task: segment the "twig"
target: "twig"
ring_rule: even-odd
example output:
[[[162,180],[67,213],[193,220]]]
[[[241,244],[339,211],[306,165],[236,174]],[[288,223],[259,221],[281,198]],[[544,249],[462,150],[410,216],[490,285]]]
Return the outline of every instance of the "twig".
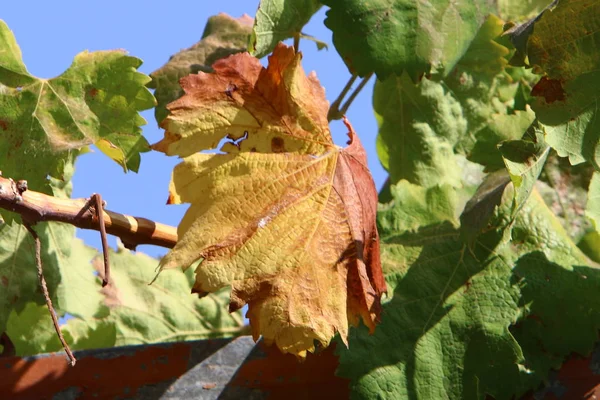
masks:
[[[100,230],[98,219],[94,212],[87,207],[88,199],[61,199],[41,193],[29,190],[19,193],[13,189],[16,184],[10,179],[0,177],[0,208],[15,212],[21,215],[23,219],[32,223],[44,221],[54,221],[67,223],[85,229]],[[120,237],[126,247],[132,249],[141,244],[150,244],[172,249],[177,241],[177,231],[175,227],[162,224],[146,219],[134,217],[109,211],[104,209],[101,216],[103,217],[106,233]]]
[[[369,73],[371,74],[366,75],[357,87],[352,93],[348,99],[345,103],[341,108],[339,112],[341,115],[345,115],[349,107],[357,96],[365,86],[373,75],[373,73]]]
[[[55,310],[52,304],[48,291],[44,275],[43,274],[43,269],[41,257],[41,242],[36,232],[27,221],[23,220],[24,225],[34,239],[35,243],[35,252],[39,283],[54,325],[55,330],[69,359],[71,366],[75,366],[76,360],[62,333]]]
[[[301,34],[298,32],[299,33],[295,33],[293,39],[293,44],[295,52],[296,53],[300,52],[299,51],[300,38]]]
[[[341,119],[342,115],[339,111],[339,107],[343,100],[346,95],[351,88],[355,81],[359,77],[354,73],[349,80],[336,99],[332,103],[328,112],[328,121],[331,121],[335,119]]]
[[[104,219],[104,205],[100,194],[96,193],[91,196],[90,201],[95,201],[96,205],[96,213],[98,220],[99,227],[102,245],[103,256],[105,273],[102,282],[102,288],[109,284],[110,278],[110,269],[108,247],[107,239],[106,230]]]

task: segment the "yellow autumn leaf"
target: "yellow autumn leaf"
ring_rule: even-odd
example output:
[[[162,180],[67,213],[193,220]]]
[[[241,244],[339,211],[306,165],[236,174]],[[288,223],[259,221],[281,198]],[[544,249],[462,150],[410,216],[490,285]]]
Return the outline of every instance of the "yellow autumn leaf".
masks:
[[[165,138],[153,147],[164,152],[185,157],[184,161],[174,168],[170,190],[170,203],[192,203],[178,228],[179,240],[174,249],[161,260],[161,268],[188,267],[196,261],[203,260],[197,269],[194,291],[202,295],[230,285],[232,289],[230,310],[236,310],[247,304],[254,339],[262,335],[267,343],[275,343],[282,351],[302,356],[315,348],[315,340],[326,346],[337,332],[346,342],[349,324],[357,324],[360,318],[372,331],[379,316],[380,298],[385,289],[379,258],[379,242],[375,222],[377,192],[366,165],[366,153],[348,122],[350,145],[344,149],[333,144],[326,116],[328,107],[323,90],[314,74],[306,76],[300,64],[301,55],[280,44],[270,58],[267,69],[247,53],[232,56],[213,64],[214,74],[201,73],[181,79],[185,95],[168,106],[170,114],[164,122]],[[224,154],[204,154],[197,151],[215,147],[224,138],[230,139],[221,149]]]

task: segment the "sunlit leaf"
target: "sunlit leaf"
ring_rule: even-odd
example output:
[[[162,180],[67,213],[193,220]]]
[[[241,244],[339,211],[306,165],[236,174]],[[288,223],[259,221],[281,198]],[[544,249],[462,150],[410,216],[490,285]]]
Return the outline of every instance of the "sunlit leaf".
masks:
[[[171,113],[164,122],[165,138],[153,148],[187,157],[174,171],[170,191],[170,203],[192,203],[178,229],[179,241],[173,250],[162,259],[161,268],[188,267],[195,261],[203,260],[196,270],[195,291],[203,295],[226,286],[232,286],[231,309],[237,310],[246,304],[255,339],[262,335],[267,343],[276,343],[280,350],[302,356],[314,349],[314,340],[326,345],[337,332],[345,339],[349,324],[357,324],[360,319],[372,330],[379,317],[379,300],[385,287],[380,269],[378,239],[375,222],[377,193],[366,164],[366,153],[348,122],[349,147],[341,148],[333,145],[326,116],[328,108],[323,89],[314,75],[305,76],[300,64],[301,55],[290,48],[280,44],[271,55],[266,69],[254,58],[247,54],[235,55],[216,63],[213,74],[200,73],[182,80],[185,96],[168,106]],[[226,154],[193,154],[200,150],[214,147],[225,137],[230,140],[220,150]]]

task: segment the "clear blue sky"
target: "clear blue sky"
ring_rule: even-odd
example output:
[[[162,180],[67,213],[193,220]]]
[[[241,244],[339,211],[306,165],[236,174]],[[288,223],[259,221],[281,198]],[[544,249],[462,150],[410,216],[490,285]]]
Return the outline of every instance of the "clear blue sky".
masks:
[[[33,75],[43,78],[50,78],[60,74],[69,67],[74,56],[84,50],[124,49],[145,62],[139,70],[148,74],[163,65],[172,54],[190,46],[199,40],[208,17],[223,12],[237,18],[245,13],[254,17],[259,0],[179,1],[164,2],[131,0],[75,1],[22,1],[4,2],[0,16],[14,32],[28,69]],[[92,193],[100,193],[107,202],[109,209],[177,226],[185,210],[186,206],[165,206],[171,170],[178,160],[159,153],[150,152],[143,154],[139,173],[123,173],[121,167],[98,151],[80,157],[77,161],[73,197],[87,197]],[[310,22],[304,31],[330,44],[330,49],[317,52],[313,42],[301,41],[300,49],[304,53],[303,64],[306,71],[315,70],[331,103],[351,76],[332,45],[330,31],[323,25],[325,6]],[[372,110],[371,102],[373,82],[370,82],[351,106],[348,116],[368,152],[369,164],[377,186],[381,187],[387,176],[376,157],[375,146],[377,126]],[[151,144],[164,136],[153,117],[153,109],[142,113],[148,122],[142,132]],[[77,234],[92,246],[100,247],[98,233],[93,231],[81,231]],[[343,125],[338,121],[331,125],[337,144],[345,142]],[[140,246],[140,250],[155,256],[165,254],[167,250],[152,246]],[[114,246],[114,237],[109,242]]]

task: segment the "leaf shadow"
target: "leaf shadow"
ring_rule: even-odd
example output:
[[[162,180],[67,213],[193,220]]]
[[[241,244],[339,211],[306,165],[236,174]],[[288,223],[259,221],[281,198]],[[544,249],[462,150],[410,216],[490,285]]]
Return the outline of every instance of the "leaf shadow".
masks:
[[[427,362],[427,360],[417,360],[419,346],[432,345],[423,342],[426,333],[442,321],[454,307],[443,304],[452,296],[462,296],[471,289],[471,278],[485,270],[496,257],[493,252],[501,237],[492,233],[483,235],[470,251],[462,241],[458,231],[436,230],[444,239],[436,240],[429,235],[432,231],[429,227],[426,232],[417,232],[416,235],[426,242],[415,261],[411,263],[408,270],[399,272],[392,299],[383,306],[381,321],[373,335],[369,335],[364,325],[350,331],[349,350],[338,346],[342,361],[337,375],[353,378],[353,389],[358,392],[366,386],[357,383],[365,376],[379,369],[382,374],[390,373],[388,366],[404,369],[404,377],[399,373],[393,379],[406,379],[402,384],[406,389],[409,398],[415,398],[417,392],[416,381],[425,377],[420,377],[417,362]],[[413,247],[418,248],[423,242],[416,241],[409,244],[394,244],[391,246]],[[440,340],[441,352],[452,351],[444,348]]]
[[[570,269],[552,261],[540,250],[525,255],[518,260],[513,271],[511,284],[519,286],[521,294],[519,305],[523,310],[523,316],[510,329],[523,351],[525,369],[529,370],[528,377],[529,387],[536,386],[545,381],[551,369],[559,369],[566,357],[573,353],[582,356],[588,356],[599,339],[600,321],[600,269],[592,267],[575,265]],[[568,398],[580,398],[574,394],[569,393]]]

